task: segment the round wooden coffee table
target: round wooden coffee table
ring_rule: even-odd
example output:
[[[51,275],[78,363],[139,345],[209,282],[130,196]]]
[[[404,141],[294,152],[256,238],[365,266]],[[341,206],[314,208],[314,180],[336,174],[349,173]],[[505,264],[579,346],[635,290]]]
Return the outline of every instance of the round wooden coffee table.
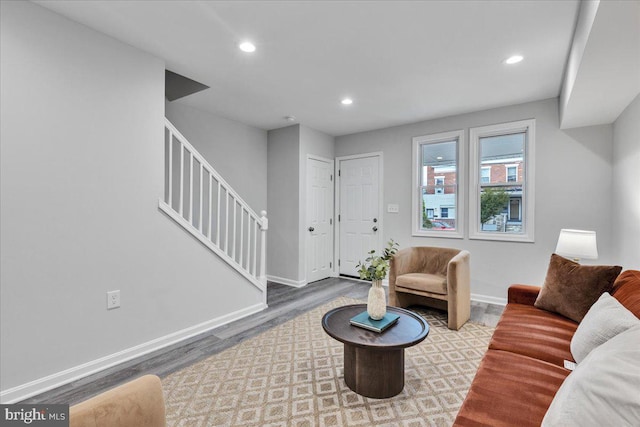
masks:
[[[429,332],[429,326],[423,318],[409,311],[394,307],[387,307],[387,311],[400,315],[398,322],[382,333],[373,332],[350,324],[350,319],[356,315],[366,310],[366,304],[356,304],[337,308],[328,312],[323,316],[322,325],[328,335],[344,344],[344,376],[347,386],[356,393],[370,398],[388,398],[398,394],[404,389],[404,349],[419,343],[425,339]]]

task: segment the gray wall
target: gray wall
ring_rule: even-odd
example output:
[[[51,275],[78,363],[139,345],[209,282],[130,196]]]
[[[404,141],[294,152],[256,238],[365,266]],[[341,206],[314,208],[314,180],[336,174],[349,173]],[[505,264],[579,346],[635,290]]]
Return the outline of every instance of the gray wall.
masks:
[[[165,115],[169,120],[223,177],[233,188],[251,207],[257,213],[267,209],[267,131],[234,121],[219,117],[209,113],[179,103],[179,101],[165,103]]]
[[[267,274],[272,277],[287,279],[296,282],[300,280],[299,273],[299,207],[300,203],[299,184],[299,164],[300,148],[299,144],[300,126],[295,125],[287,127],[268,131],[268,177],[267,181],[268,193],[268,206],[269,228],[267,242],[269,256],[267,260]]]
[[[1,26],[0,203],[1,248],[0,261],[0,390],[8,389],[147,342],[262,302],[262,294],[157,209],[163,190],[163,154],[164,62],[28,2],[1,2]],[[122,308],[106,311],[106,291],[121,289]]]
[[[306,280],[306,239],[308,234],[307,213],[307,201],[306,197],[307,187],[307,158],[309,155],[316,156],[331,160],[335,158],[335,142],[333,137],[317,130],[301,125],[300,128],[300,162],[299,185],[300,200],[299,209],[300,226],[299,231],[299,247],[300,247],[298,264],[299,268],[298,277],[302,280]]]
[[[300,133],[301,161],[306,159],[306,155],[312,155],[330,159],[334,159],[335,155],[335,141],[334,137],[303,125],[300,125]]]
[[[399,204],[399,214],[384,213],[384,239],[396,239],[402,247],[428,245],[470,249],[472,264],[472,294],[506,299],[506,288],[513,283],[541,284],[545,276],[549,258],[555,247],[560,228],[588,229],[597,231],[600,256],[597,263],[615,262],[611,244],[612,218],[610,214],[612,173],[612,126],[608,125],[563,131],[558,128],[558,99],[549,99],[541,101],[455,116],[396,127],[344,136],[336,138],[336,157],[375,151],[384,152],[384,206],[390,203]],[[412,183],[411,158],[412,137],[453,130],[464,129],[468,140],[468,128],[531,118],[536,118],[536,206],[535,243],[523,243],[417,237],[411,237],[411,205]]]
[[[615,122],[613,128],[614,140],[613,163],[613,201],[611,210],[616,261],[628,269],[640,269],[640,94],[624,111]]]
[[[306,237],[307,233],[306,216],[306,164],[308,154],[329,159],[334,159],[334,138],[328,135],[303,125],[296,124],[288,127],[268,131],[268,181],[269,221],[268,252],[275,255],[268,258],[267,265],[267,273],[270,279],[287,284],[298,286],[306,284]]]

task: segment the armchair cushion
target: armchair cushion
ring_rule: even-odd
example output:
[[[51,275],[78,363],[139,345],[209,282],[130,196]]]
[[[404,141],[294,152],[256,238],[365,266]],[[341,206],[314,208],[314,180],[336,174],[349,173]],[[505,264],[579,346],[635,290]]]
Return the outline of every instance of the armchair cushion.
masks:
[[[446,277],[438,274],[418,273],[407,273],[396,277],[396,285],[404,288],[421,291],[446,295],[447,293],[447,288]]]

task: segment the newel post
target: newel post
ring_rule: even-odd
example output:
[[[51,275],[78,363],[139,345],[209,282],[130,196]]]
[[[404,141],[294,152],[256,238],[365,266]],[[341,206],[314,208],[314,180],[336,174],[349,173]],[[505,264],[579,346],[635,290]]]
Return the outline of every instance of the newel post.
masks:
[[[261,232],[261,241],[260,260],[259,281],[266,287],[267,283],[266,272],[266,236],[268,228],[268,218],[266,217],[267,213],[264,209],[260,212],[261,220],[261,224],[260,228]]]

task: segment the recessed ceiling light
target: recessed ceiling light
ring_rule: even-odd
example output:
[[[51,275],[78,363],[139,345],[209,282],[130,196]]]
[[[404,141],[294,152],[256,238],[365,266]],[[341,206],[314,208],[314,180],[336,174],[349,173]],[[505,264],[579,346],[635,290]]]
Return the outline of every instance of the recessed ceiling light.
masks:
[[[283,118],[287,121],[292,122],[296,121],[296,117],[294,116],[288,115],[290,116],[286,116]]]
[[[443,157],[441,156],[437,156],[436,159],[439,160],[443,160]]]
[[[239,48],[243,51],[249,53],[254,52],[256,49],[255,45],[250,42],[247,41],[240,43]]]
[[[523,60],[523,56],[519,55],[514,55],[505,60],[505,63],[510,65],[518,63],[522,61]]]
[[[351,105],[353,102],[353,100],[349,98],[345,98],[341,100],[341,103],[344,105]]]

